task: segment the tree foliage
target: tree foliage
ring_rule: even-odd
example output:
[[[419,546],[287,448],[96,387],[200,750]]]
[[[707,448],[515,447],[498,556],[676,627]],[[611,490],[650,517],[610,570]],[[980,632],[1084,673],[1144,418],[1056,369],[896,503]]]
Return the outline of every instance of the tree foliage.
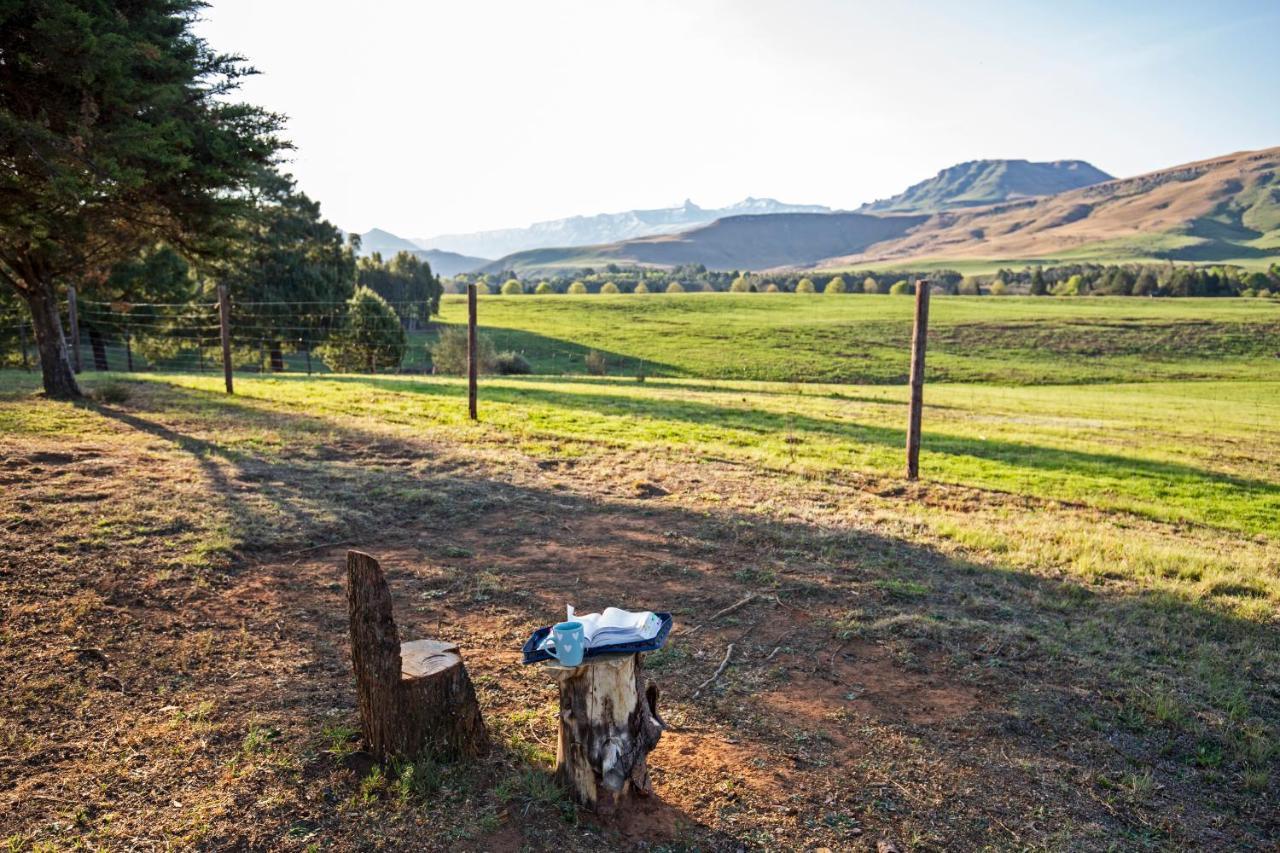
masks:
[[[443,287],[438,277],[434,275],[429,264],[412,253],[401,251],[388,262],[384,262],[380,253],[375,253],[358,261],[356,273],[357,284],[371,289],[390,303],[408,328],[416,328],[438,313]]]
[[[0,278],[27,302],[39,342],[46,393],[62,398],[80,395],[57,319],[57,287],[76,282],[86,295],[106,278],[113,266],[151,245],[166,243],[191,256],[214,254],[245,212],[247,193],[284,145],[278,136],[282,117],[230,98],[242,79],[253,72],[238,56],[216,53],[192,31],[201,4],[196,0],[136,0],[126,3],[78,2],[74,0],[17,0],[0,5],[0,249]]]
[[[345,313],[331,335],[329,341],[317,350],[326,365],[338,372],[375,372],[399,367],[403,359],[407,343],[406,334],[399,318],[387,301],[369,288],[358,287],[347,303]]]

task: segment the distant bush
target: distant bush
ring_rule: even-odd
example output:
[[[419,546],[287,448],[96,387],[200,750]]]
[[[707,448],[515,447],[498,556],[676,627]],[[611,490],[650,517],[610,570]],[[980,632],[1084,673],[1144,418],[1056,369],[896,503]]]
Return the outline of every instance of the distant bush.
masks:
[[[636,284],[636,286],[633,291],[634,293],[639,294],[646,294],[650,292],[650,290],[646,284],[642,281]]]
[[[545,295],[554,293],[554,289],[550,283],[544,280],[544,281],[539,282],[534,291],[536,295]]]
[[[617,285],[612,282],[606,282],[601,288],[599,292],[602,294],[618,294],[619,292]]]
[[[1054,296],[1077,296],[1086,294],[1088,292],[1082,276],[1078,274],[1075,274],[1054,286],[1051,291]]]
[[[1275,292],[1269,289],[1263,288],[1257,292],[1257,296],[1263,298],[1275,298]]]
[[[468,337],[466,328],[462,326],[446,326],[440,330],[437,340],[430,348],[433,365],[437,373],[458,375],[466,373],[468,358]],[[477,367],[480,372],[492,372],[497,360],[496,350],[490,338],[482,334],[477,335]]]
[[[1003,280],[998,279],[989,287],[989,293],[994,296],[1001,296],[1007,294],[1007,286]]]
[[[599,351],[594,349],[589,351],[585,359],[585,364],[587,372],[592,375],[601,376],[605,375],[607,371],[607,363],[605,355]]]
[[[407,338],[400,319],[387,301],[367,287],[358,286],[346,305],[344,314],[339,317],[338,328],[332,332],[327,342],[315,350],[329,368],[337,372],[377,371],[400,366],[407,347]]]
[[[129,386],[123,383],[111,381],[101,386],[94,391],[93,396],[100,402],[112,405],[121,405],[127,402],[131,396],[131,390]]]
[[[510,279],[501,286],[501,295],[516,295],[523,294],[524,290],[523,285],[517,279]]]
[[[531,364],[521,355],[512,351],[508,351],[497,354],[494,360],[493,367],[494,372],[503,375],[524,375],[533,373]]]
[[[571,283],[567,289],[567,293],[576,295],[588,293],[586,286],[583,281],[578,280]]]
[[[889,295],[904,295],[910,293],[910,286],[906,280],[899,280],[892,285],[889,290]]]
[[[813,281],[808,278],[803,278],[796,284],[795,292],[809,294],[815,293],[815,287]]]
[[[972,296],[981,295],[981,288],[977,277],[968,276],[961,281],[957,288],[957,293],[961,295],[970,295]]]
[[[754,288],[749,278],[745,275],[740,275],[734,279],[729,288],[730,292],[742,293],[747,292],[752,292]]]
[[[673,281],[667,286],[666,291],[668,293],[684,293],[684,288],[679,282]]]
[[[864,293],[871,294],[877,294],[881,292],[880,284],[875,278],[868,276],[862,281],[862,289]]]
[[[824,289],[824,293],[829,294],[842,294],[847,292],[847,285],[842,276],[836,276],[827,283]]]
[[[769,283],[764,287],[764,292],[769,293],[777,293],[780,289],[776,283]]]

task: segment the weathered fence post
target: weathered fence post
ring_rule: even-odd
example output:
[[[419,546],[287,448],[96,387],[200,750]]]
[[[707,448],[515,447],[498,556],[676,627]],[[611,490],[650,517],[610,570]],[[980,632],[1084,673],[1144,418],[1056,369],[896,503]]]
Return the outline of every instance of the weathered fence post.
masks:
[[[478,361],[477,348],[477,286],[474,282],[467,285],[468,309],[468,411],[470,420],[477,420],[477,365]]]
[[[380,760],[395,757],[415,758],[422,753],[447,757],[483,755],[489,750],[489,741],[472,683],[455,644],[431,640],[400,643],[393,616],[389,586],[376,558],[353,550],[347,552],[347,590],[353,665],[363,734],[369,751]]]
[[[80,336],[78,322],[77,295],[75,286],[68,286],[68,315],[72,348],[72,364],[75,373],[80,373],[82,369],[80,345]]]
[[[233,394],[233,377],[230,340],[230,310],[228,290],[226,284],[218,284],[218,290],[221,345],[226,393]]]
[[[907,435],[907,454],[906,475],[909,480],[918,479],[922,405],[928,320],[930,284],[928,280],[917,280],[911,358],[909,419]]]

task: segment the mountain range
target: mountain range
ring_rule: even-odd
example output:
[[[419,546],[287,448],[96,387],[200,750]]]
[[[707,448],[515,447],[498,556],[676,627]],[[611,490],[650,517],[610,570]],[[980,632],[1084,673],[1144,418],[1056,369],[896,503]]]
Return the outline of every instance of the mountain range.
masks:
[[[415,245],[424,249],[437,249],[480,257],[497,258],[520,251],[550,247],[564,247],[610,243],[633,238],[682,231],[729,216],[780,213],[825,213],[831,210],[823,206],[787,204],[773,199],[747,198],[740,202],[721,208],[702,208],[688,200],[677,207],[607,213],[537,222],[527,227],[438,236],[412,240]]]
[[[860,268],[887,266],[962,264],[971,268],[1022,263],[1155,261],[1169,260],[1263,264],[1280,259],[1280,147],[1186,164],[1131,178],[1092,182],[1102,172],[1073,160],[1040,169],[1009,168],[1010,161],[983,161],[954,168],[882,203],[889,211],[747,217],[731,217],[683,232],[598,245],[536,250],[509,255],[482,269],[530,273],[616,262],[668,266],[698,262],[715,269],[768,269],[773,267]],[[1046,186],[1051,177],[1086,184],[1050,195],[1027,195],[1030,189]],[[973,206],[994,196],[997,202]]]
[[[376,228],[363,236],[362,253],[409,251],[429,261],[442,276],[475,271],[538,274],[617,262],[666,267],[698,263],[714,269],[839,268],[949,264],[971,268],[1022,263],[1151,261],[1164,260],[1265,264],[1280,258],[1280,147],[1190,163],[1131,178],[1115,179],[1085,161],[981,160],[954,165],[890,198],[864,204],[854,212],[750,198],[726,208],[704,209],[688,201],[680,207],[576,217],[539,223],[529,227],[412,241]],[[490,248],[489,255],[446,252],[439,244]],[[526,247],[489,261],[510,245]]]
[[[385,259],[389,259],[399,252],[403,251],[408,252],[429,263],[433,272],[438,275],[449,277],[470,272],[491,262],[488,258],[472,257],[437,249],[425,249],[413,242],[381,229],[375,228],[361,235],[360,256],[368,256],[378,252]]]

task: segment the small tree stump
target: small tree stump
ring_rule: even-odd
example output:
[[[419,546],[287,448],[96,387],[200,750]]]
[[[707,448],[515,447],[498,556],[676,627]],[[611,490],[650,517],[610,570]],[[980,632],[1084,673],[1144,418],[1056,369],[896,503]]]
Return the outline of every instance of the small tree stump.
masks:
[[[652,789],[647,770],[646,756],[656,745],[665,726],[657,711],[658,687],[644,678],[642,654],[624,654],[595,657],[574,668],[551,664],[549,668],[559,681],[560,705],[556,778],[569,789],[576,802],[601,814],[611,814],[635,794],[648,795]]]
[[[348,596],[352,653],[362,730],[369,751],[381,761],[393,757],[416,758],[423,753],[446,758],[481,755],[488,751],[489,743],[472,683],[455,644],[432,640],[422,640],[401,644],[393,618],[389,588],[376,558],[354,550],[347,554]]]

